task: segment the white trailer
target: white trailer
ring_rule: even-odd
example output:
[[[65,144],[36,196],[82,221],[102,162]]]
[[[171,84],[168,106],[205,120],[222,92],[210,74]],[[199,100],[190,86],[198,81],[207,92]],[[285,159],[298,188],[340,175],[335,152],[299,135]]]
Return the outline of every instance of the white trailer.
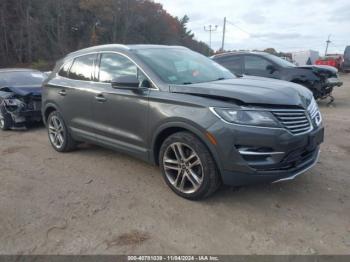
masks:
[[[307,50],[305,51],[301,51],[293,52],[292,55],[293,62],[298,66],[308,65],[315,64],[315,61],[320,57],[318,51],[311,50]]]

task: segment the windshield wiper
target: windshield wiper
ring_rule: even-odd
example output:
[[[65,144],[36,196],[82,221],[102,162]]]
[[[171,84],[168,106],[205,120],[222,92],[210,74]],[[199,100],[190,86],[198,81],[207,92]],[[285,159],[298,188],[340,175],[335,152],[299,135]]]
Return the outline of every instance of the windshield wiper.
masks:
[[[187,85],[194,84],[192,82],[184,82],[183,85]]]

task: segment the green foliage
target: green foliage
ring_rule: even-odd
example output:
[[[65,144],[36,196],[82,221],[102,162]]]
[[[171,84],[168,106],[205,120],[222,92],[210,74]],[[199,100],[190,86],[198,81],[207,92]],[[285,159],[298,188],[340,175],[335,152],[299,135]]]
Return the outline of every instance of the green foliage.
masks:
[[[186,28],[190,18],[186,16],[180,19],[172,16],[163,9],[162,5],[149,0],[30,0],[26,1],[14,0],[0,0],[0,66],[7,66],[20,63],[31,63],[36,60],[40,67],[40,61],[54,61],[75,50],[94,45],[114,43],[131,44],[150,44],[183,45],[206,55],[211,52],[206,44],[194,39],[194,34]]]
[[[50,67],[52,67],[52,63],[49,62],[41,59],[37,60],[39,61],[34,62],[31,64],[31,68],[43,71],[49,70]]]

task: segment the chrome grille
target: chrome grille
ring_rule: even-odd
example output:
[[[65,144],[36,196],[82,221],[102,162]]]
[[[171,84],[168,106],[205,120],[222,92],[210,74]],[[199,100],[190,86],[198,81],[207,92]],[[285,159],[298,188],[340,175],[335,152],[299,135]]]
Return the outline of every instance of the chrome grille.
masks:
[[[317,104],[314,99],[313,99],[308,108],[308,111],[310,115],[311,119],[315,118],[315,117],[318,113],[319,112]]]
[[[317,102],[313,99],[308,108],[308,112],[310,116],[310,117],[315,123],[318,127],[322,122],[322,117],[318,107]]]
[[[296,135],[305,133],[311,130],[312,126],[306,113],[304,110],[277,110],[272,112],[274,115],[286,129],[290,131],[291,133]]]

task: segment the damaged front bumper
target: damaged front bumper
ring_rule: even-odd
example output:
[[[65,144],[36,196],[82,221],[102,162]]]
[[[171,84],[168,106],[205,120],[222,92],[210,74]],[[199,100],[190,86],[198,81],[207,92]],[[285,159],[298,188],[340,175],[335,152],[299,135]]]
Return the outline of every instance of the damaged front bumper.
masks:
[[[41,121],[41,98],[33,97],[22,97],[24,98],[8,95],[1,97],[0,103],[1,113],[9,115],[12,121],[12,127],[19,127],[29,122],[37,122]]]
[[[328,87],[341,87],[343,84],[343,82],[338,79],[340,78],[334,77],[330,78],[329,77],[326,81],[325,86]]]

